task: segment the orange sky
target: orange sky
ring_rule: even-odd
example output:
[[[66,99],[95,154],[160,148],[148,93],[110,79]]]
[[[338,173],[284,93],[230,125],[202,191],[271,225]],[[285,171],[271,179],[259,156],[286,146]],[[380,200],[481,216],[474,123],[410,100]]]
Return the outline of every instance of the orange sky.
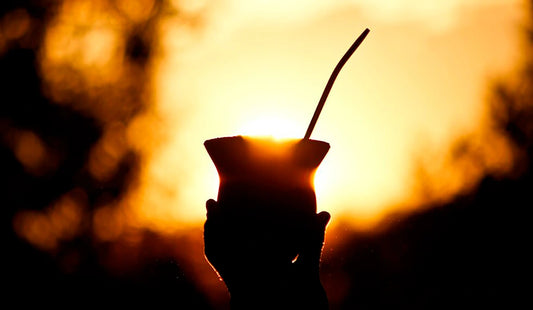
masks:
[[[138,211],[147,226],[170,227],[180,222],[199,223],[204,217],[204,200],[216,197],[218,182],[216,171],[203,147],[203,141],[214,137],[243,134],[280,135],[302,137],[332,69],[356,37],[367,27],[371,29],[369,36],[344,67],[333,88],[312,137],[329,142],[332,148],[317,172],[316,186],[319,210],[329,210],[333,216],[346,215],[362,226],[366,220],[377,219],[393,205],[401,205],[413,198],[413,162],[421,150],[446,150],[456,137],[479,128],[483,115],[483,103],[489,80],[508,72],[519,60],[519,40],[523,3],[517,0],[467,1],[340,1],[333,4],[326,1],[309,2],[299,1],[245,1],[227,0],[212,4],[207,1],[189,2],[188,10],[202,12],[205,24],[191,34],[170,19],[161,25],[163,53],[154,72],[156,111],[160,128],[165,134],[165,139],[157,150],[152,153],[143,175],[143,186],[137,195]]]

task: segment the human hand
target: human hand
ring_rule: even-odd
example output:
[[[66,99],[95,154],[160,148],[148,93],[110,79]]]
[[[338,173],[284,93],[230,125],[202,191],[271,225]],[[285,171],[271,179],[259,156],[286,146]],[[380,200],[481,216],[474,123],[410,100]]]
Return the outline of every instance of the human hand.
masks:
[[[322,212],[315,215],[305,224],[298,243],[297,258],[292,257],[284,250],[287,246],[285,230],[276,225],[279,221],[265,214],[250,213],[245,215],[227,210],[213,199],[206,202],[207,218],[204,227],[205,256],[224,281],[230,293],[232,309],[264,309],[271,308],[282,309],[286,308],[301,309],[328,309],[328,301],[319,277],[319,264],[326,226],[330,218],[329,212]]]

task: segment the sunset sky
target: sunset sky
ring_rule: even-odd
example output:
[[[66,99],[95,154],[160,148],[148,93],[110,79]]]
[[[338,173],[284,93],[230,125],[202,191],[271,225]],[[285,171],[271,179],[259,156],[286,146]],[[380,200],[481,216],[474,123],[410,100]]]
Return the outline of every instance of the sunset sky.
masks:
[[[150,109],[127,124],[116,124],[107,132],[101,145],[93,150],[91,158],[115,158],[112,162],[90,161],[90,171],[98,180],[123,156],[127,143],[142,154],[143,162],[138,185],[121,203],[131,212],[129,219],[137,226],[169,231],[199,225],[205,218],[204,201],[217,195],[218,175],[203,145],[204,140],[222,136],[241,135],[302,138],[329,76],[342,55],[365,28],[370,28],[370,34],[340,72],[311,138],[330,142],[331,148],[317,172],[315,182],[319,210],[331,211],[334,221],[344,217],[360,227],[369,227],[389,212],[418,205],[428,198],[419,196],[420,180],[416,173],[422,159],[431,176],[427,181],[435,196],[443,200],[476,178],[480,172],[449,168],[446,161],[447,151],[459,137],[479,136],[478,149],[489,158],[490,164],[504,169],[507,162],[505,147],[493,138],[486,144],[486,114],[485,104],[491,82],[508,76],[519,63],[525,4],[518,0],[423,1],[419,0],[387,1],[221,1],[172,1],[176,14],[168,14],[159,19],[152,39],[157,47],[147,86]],[[45,88],[52,98],[60,102],[75,80],[65,78],[57,68],[66,63],[83,73],[91,96],[98,96],[97,88],[128,77],[121,68],[124,46],[120,18],[102,2],[66,1],[47,29],[41,63]],[[145,0],[132,5],[120,0],[116,4],[119,12],[133,21],[141,22],[148,18],[155,2]],[[77,107],[104,121],[125,98],[107,98],[108,104]]]
[[[156,66],[154,84],[159,128],[165,133],[162,145],[153,153],[144,175],[145,186],[141,191],[145,201],[139,209],[153,223],[160,217],[170,224],[174,221],[198,222],[204,218],[204,200],[216,197],[218,182],[216,171],[203,147],[203,141],[215,137],[235,135],[268,135],[298,138],[303,136],[327,80],[337,62],[359,34],[367,27],[372,31],[341,72],[333,88],[313,134],[312,138],[329,142],[332,148],[317,172],[316,185],[319,209],[330,211],[334,216],[344,214],[362,225],[365,221],[378,219],[395,205],[405,205],[413,199],[414,169],[415,160],[426,152],[444,153],[456,138],[480,129],[484,115],[484,103],[490,81],[510,73],[519,60],[522,2],[505,0],[477,1],[403,1],[219,1],[212,4],[204,0],[188,6],[187,10],[203,12],[202,26],[189,33],[170,20],[161,25],[163,53]]]

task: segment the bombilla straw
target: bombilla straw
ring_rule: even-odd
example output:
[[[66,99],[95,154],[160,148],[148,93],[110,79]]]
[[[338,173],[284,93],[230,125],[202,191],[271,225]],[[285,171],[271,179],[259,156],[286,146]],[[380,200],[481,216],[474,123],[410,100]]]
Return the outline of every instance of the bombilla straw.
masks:
[[[329,79],[320,99],[310,123],[306,132],[304,139],[309,139],[318,119],[319,116],[327,98],[335,80],[340,71],[344,65],[350,57],[355,51],[363,41],[366,37],[370,30],[367,27],[360,36],[356,40],[341,59],[334,69]]]

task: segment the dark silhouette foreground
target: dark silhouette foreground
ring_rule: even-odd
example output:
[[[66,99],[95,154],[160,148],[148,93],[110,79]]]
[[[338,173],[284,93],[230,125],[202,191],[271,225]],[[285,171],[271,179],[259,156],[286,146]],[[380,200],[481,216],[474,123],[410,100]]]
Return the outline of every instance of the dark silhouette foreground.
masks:
[[[235,216],[228,212],[214,200],[208,200],[206,204],[207,212],[207,218],[204,232],[206,257],[224,281],[231,295],[231,309],[328,309],[328,303],[326,295],[319,278],[319,265],[325,229],[330,217],[329,213],[323,212],[316,215],[307,232],[307,237],[296,260],[292,261],[281,251],[277,249],[275,245],[284,241],[271,238],[276,227],[270,227],[270,231],[258,230],[252,227],[262,227],[263,223],[254,222],[250,223],[243,222],[241,217]]]

